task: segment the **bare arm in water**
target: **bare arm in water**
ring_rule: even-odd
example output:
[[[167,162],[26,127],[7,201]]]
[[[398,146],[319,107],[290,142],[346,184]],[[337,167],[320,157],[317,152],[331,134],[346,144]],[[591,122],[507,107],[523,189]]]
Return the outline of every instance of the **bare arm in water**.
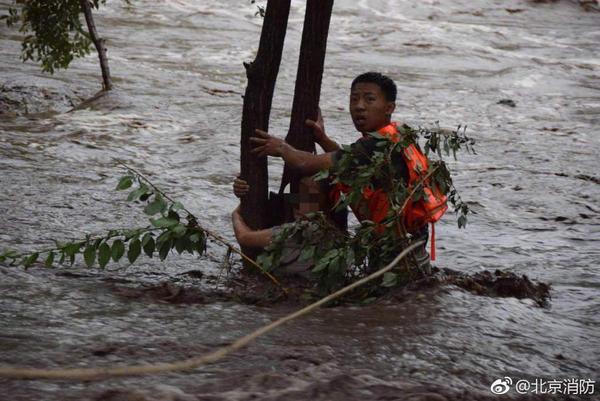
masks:
[[[247,226],[247,225],[241,216],[239,205],[232,213],[232,223],[237,241],[241,246],[246,247],[264,248],[271,242],[272,234],[272,229],[254,230]]]

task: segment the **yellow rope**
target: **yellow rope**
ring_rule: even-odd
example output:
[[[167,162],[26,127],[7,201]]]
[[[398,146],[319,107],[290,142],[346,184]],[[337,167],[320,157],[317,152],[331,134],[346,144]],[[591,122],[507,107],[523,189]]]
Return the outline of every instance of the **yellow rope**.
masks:
[[[22,379],[89,380],[97,380],[118,377],[145,375],[191,369],[205,364],[212,363],[245,346],[260,336],[278,327],[287,322],[306,314],[352,290],[384,274],[391,269],[412,250],[419,246],[424,245],[425,241],[419,241],[409,246],[404,250],[390,263],[381,269],[337,291],[306,307],[264,326],[245,336],[240,338],[231,344],[205,355],[184,360],[178,362],[116,367],[96,368],[62,369],[51,370],[41,369],[32,369],[8,367],[0,367],[0,378]]]

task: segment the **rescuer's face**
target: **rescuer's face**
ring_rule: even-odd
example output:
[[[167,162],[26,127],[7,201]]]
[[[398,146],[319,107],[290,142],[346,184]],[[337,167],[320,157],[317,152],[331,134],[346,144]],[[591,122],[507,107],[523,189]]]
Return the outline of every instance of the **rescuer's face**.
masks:
[[[351,116],[356,129],[362,133],[372,132],[382,128],[390,123],[391,115],[395,108],[395,103],[387,100],[384,93],[378,85],[374,83],[357,83],[351,88],[350,103],[349,107]]]

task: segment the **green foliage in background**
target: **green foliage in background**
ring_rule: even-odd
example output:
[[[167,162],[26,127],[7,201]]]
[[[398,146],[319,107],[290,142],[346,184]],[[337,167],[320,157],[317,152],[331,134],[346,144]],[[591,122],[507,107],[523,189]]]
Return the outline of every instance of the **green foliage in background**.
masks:
[[[5,19],[8,26],[18,25],[19,31],[25,34],[22,44],[22,61],[32,60],[40,63],[44,72],[54,73],[55,69],[67,68],[74,58],[82,57],[90,53],[91,42],[87,29],[83,27],[80,19],[81,9],[80,0],[17,0],[9,10],[9,14],[1,16],[0,19]],[[93,0],[89,2],[93,8],[98,9],[100,4],[104,4],[106,0]]]

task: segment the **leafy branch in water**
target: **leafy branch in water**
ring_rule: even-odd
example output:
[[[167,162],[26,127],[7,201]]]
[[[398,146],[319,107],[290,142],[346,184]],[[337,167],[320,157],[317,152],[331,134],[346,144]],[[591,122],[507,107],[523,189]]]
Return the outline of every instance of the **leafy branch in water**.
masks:
[[[454,186],[450,173],[443,159],[442,149],[447,157],[451,152],[455,161],[457,152],[464,148],[467,153],[476,154],[474,147],[475,143],[474,139],[466,135],[467,126],[459,125],[456,130],[448,130],[440,128],[437,121],[433,129],[429,129],[420,127],[418,135],[425,139],[424,149],[427,156],[432,152],[437,154],[438,158],[433,164],[442,166],[437,174],[432,176],[435,185],[438,185],[442,192],[446,194],[458,217],[457,221],[459,228],[464,228],[467,223],[467,216],[470,211],[466,202],[463,201],[458,191]]]
[[[283,225],[281,231],[258,258],[257,262],[270,271],[275,270],[286,257],[290,249],[299,249],[298,262],[310,262],[313,266],[311,274],[317,284],[317,292],[321,295],[333,292],[358,279],[366,276],[389,261],[410,244],[409,240],[398,241],[397,238],[391,239],[388,231],[383,235],[379,234],[376,225],[371,222],[363,222],[353,234],[342,232],[331,223],[322,212],[307,214],[305,219]],[[410,268],[407,262],[395,268],[393,272],[384,275],[383,286],[389,286],[412,280],[418,273]],[[362,290],[364,295],[372,295],[377,286],[366,287]]]
[[[342,192],[335,207],[339,210],[351,205],[358,214],[368,216],[377,213],[385,213],[377,218],[378,223],[364,219],[353,232],[342,232],[321,213],[309,215],[305,219],[284,225],[257,261],[266,269],[272,270],[278,267],[290,249],[300,249],[299,262],[308,262],[314,266],[311,271],[321,293],[331,292],[346,285],[350,281],[363,277],[389,262],[411,242],[425,234],[420,230],[410,232],[405,223],[405,213],[409,204],[421,200],[425,195],[424,188],[434,188],[447,197],[458,215],[458,227],[465,227],[469,209],[455,188],[443,156],[455,155],[461,149],[474,153],[474,140],[466,136],[466,130],[459,128],[455,131],[422,128],[415,130],[405,125],[399,128],[400,140],[396,143],[377,133],[371,133],[370,138],[342,148],[341,156],[331,169],[319,172],[314,178],[318,180],[328,179],[330,184],[341,186],[348,190]],[[406,175],[397,167],[405,149],[411,144],[417,146],[418,139],[424,139],[426,152],[435,152],[437,158],[428,162],[428,170],[419,172],[420,180],[409,187],[406,182]],[[385,274],[379,286],[388,287],[409,282],[421,273],[412,266],[418,265],[415,253],[412,258]],[[380,189],[385,195],[388,209],[377,207],[370,212],[364,198],[366,192],[375,193]],[[363,289],[362,298],[373,295],[380,287],[374,286]]]
[[[132,265],[143,252],[150,258],[158,256],[162,262],[173,249],[180,254],[186,252],[200,256],[205,253],[208,237],[228,247],[226,258],[228,261],[232,252],[237,253],[264,273],[286,293],[286,289],[267,271],[219,235],[201,226],[195,216],[179,202],[176,201],[157,187],[141,173],[122,163],[118,163],[128,171],[118,182],[116,189],[120,191],[129,190],[127,201],[144,204],[144,213],[149,216],[150,226],[133,229],[111,230],[104,235],[88,236],[83,240],[61,243],[56,242],[56,247],[25,253],[20,253],[10,250],[0,254],[0,264],[29,267],[39,260],[41,255],[45,255],[44,262],[47,267],[68,262],[73,265],[77,255],[81,255],[86,265],[90,268],[96,264],[103,269],[112,260],[117,263],[124,255]]]
[[[465,149],[468,153],[476,154],[474,147],[475,143],[474,139],[467,136],[466,133],[467,126],[459,125],[456,130],[450,130],[439,128],[439,122],[436,122],[434,128],[430,129],[422,127],[419,128],[417,136],[423,137],[426,141],[424,147],[425,153],[428,157],[430,151],[437,153],[439,158],[442,159],[442,148],[447,157],[452,152],[454,160],[456,160],[456,152],[462,149],[463,145]]]
[[[85,239],[62,243],[57,242],[55,247],[23,254],[11,250],[0,255],[0,263],[12,265],[21,265],[27,268],[37,262],[41,255],[45,255],[44,263],[47,267],[68,262],[73,265],[77,255],[81,255],[86,265],[90,268],[96,264],[102,269],[111,261],[118,262],[125,256],[132,265],[143,252],[150,258],[157,256],[162,260],[166,259],[170,251],[174,249],[180,254],[184,252],[201,255],[206,251],[207,233],[199,228],[194,217],[189,213],[183,220],[178,213],[185,208],[178,202],[173,202],[146,182],[143,177],[130,171],[119,180],[116,190],[132,189],[126,199],[130,202],[145,202],[144,212],[150,217],[150,226],[133,229],[110,230],[104,235],[88,235]]]

